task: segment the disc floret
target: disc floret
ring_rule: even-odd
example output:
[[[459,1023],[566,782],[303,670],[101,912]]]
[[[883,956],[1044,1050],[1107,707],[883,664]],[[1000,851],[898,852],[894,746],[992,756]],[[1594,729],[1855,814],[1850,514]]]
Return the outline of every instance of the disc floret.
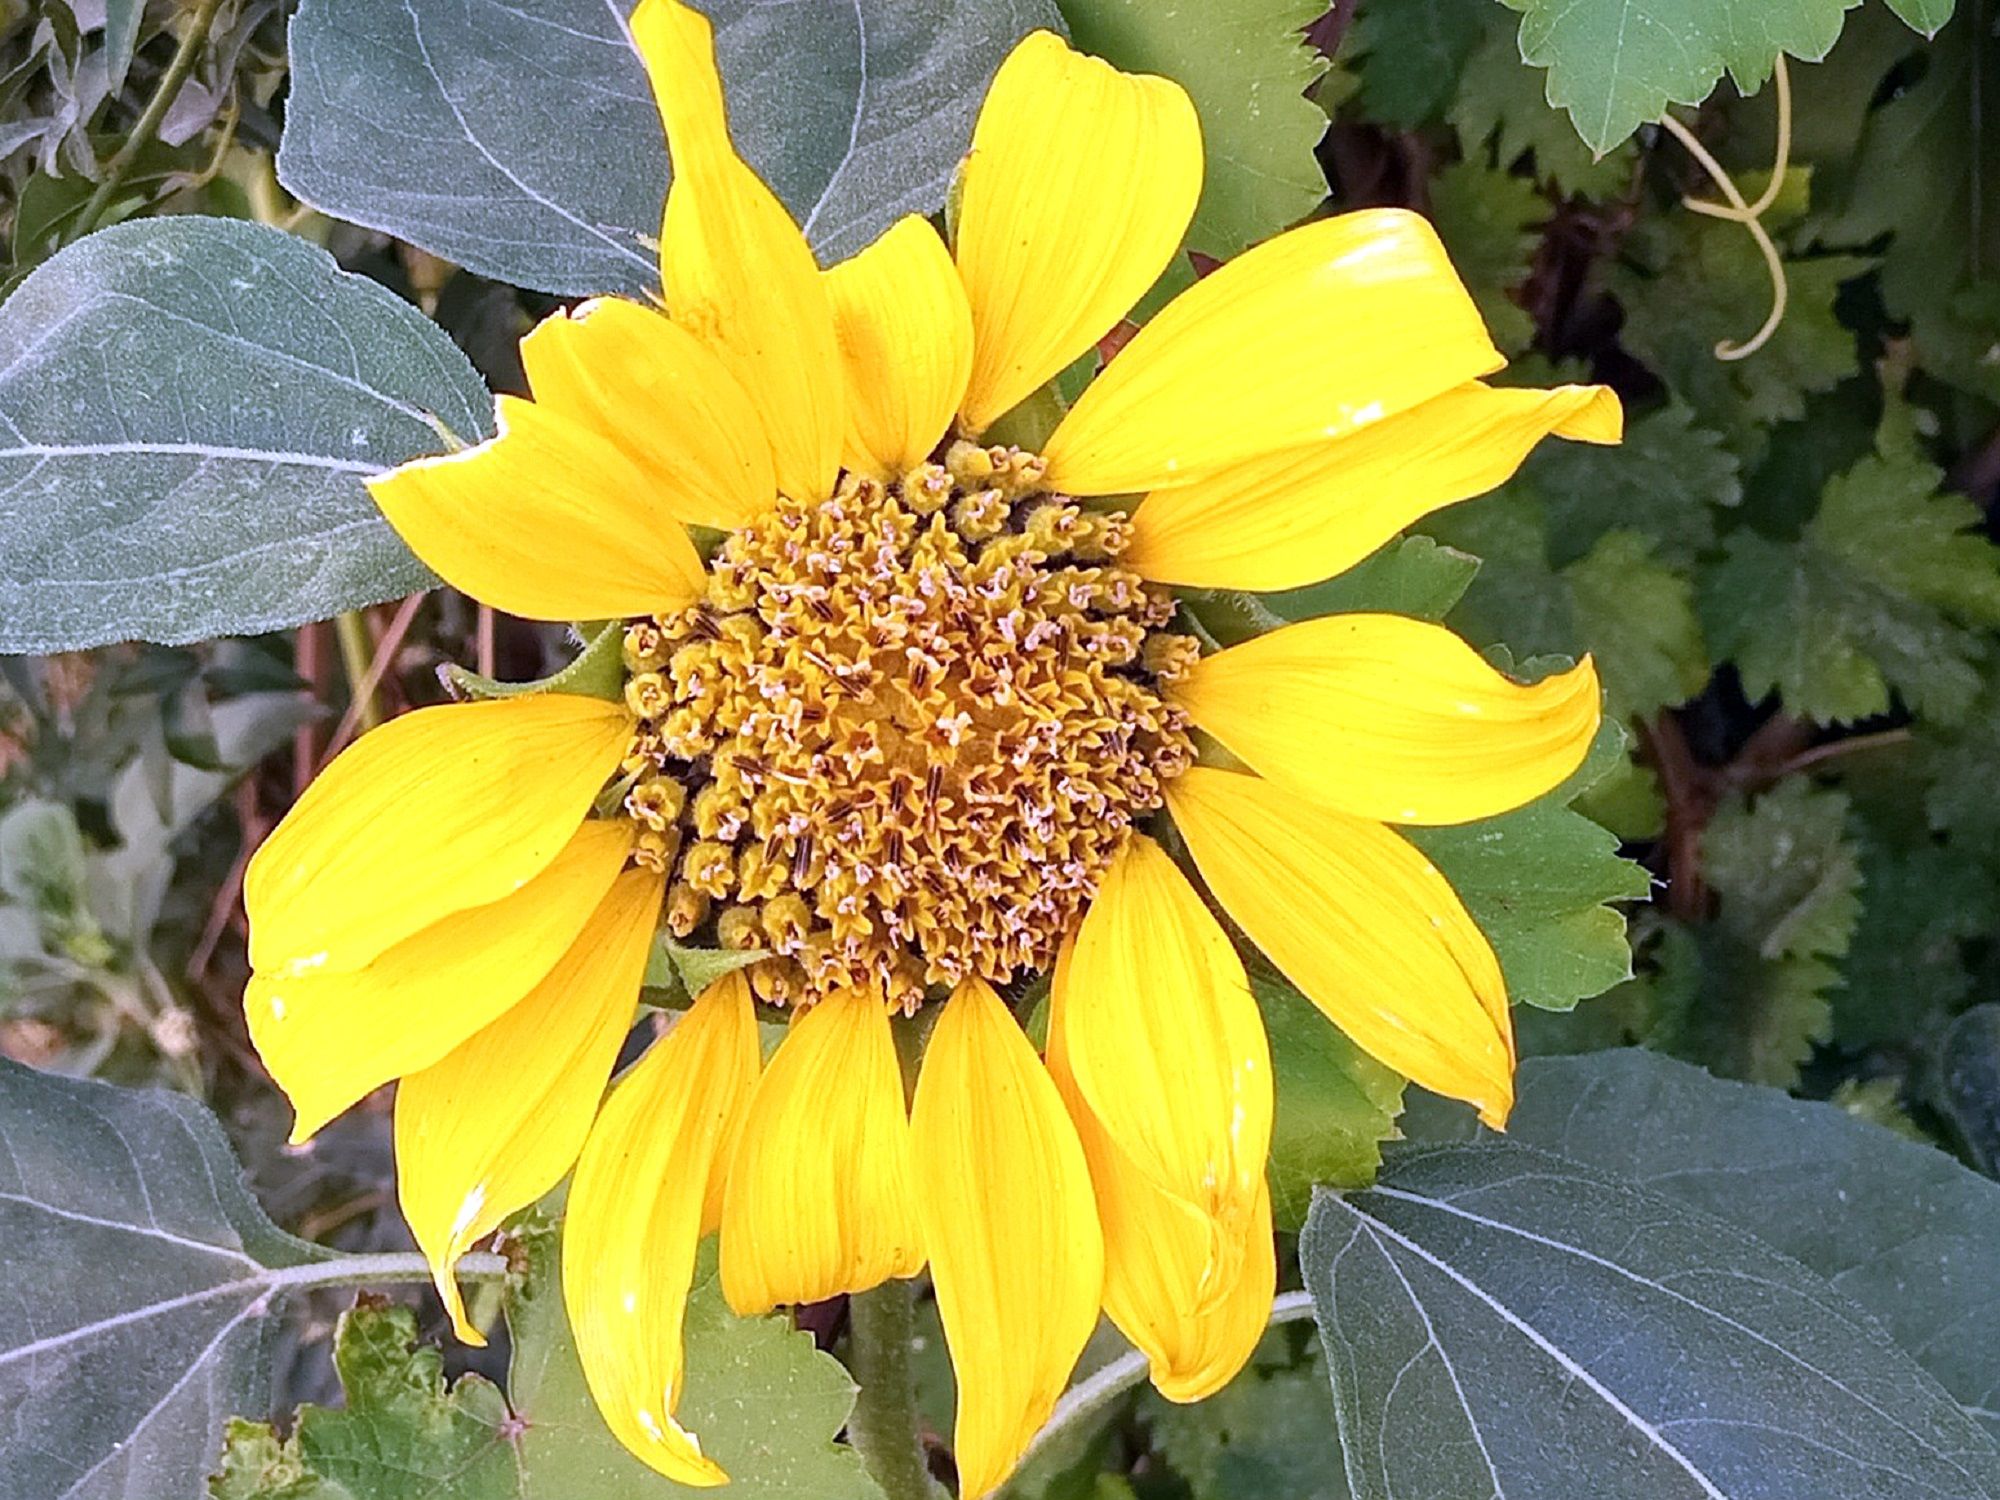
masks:
[[[632,622],[626,633],[627,701],[638,721],[626,765],[625,813],[639,825],[636,861],[670,874],[666,925],[684,940],[709,928],[721,946],[769,952],[750,972],[762,997],[780,1003],[865,984],[912,1008],[927,989],[977,975],[995,983],[1049,964],[1135,823],[1161,806],[1164,786],[1192,759],[1185,717],[1158,690],[1195,656],[1192,641],[1165,632],[1172,600],[1119,564],[1130,523],[1045,489],[1043,460],[1022,450],[955,443],[943,457],[887,484],[852,472],[816,506],[781,498],[767,515],[723,541],[704,597],[685,611]]]

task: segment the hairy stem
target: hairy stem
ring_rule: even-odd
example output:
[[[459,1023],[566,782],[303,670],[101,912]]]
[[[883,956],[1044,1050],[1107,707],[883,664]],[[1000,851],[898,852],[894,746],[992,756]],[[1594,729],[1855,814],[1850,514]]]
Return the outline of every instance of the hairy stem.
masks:
[[[1074,1427],[1096,1416],[1114,1401],[1143,1382],[1148,1370],[1148,1358],[1137,1350],[1116,1359],[1069,1389],[1057,1404],[1047,1423],[1039,1430],[1022,1455],[1022,1464]],[[1313,1317],[1309,1293],[1295,1292],[1276,1297],[1267,1326],[1276,1326]]]
[[[361,733],[374,728],[382,721],[375,693],[376,682],[370,671],[375,652],[364,617],[358,609],[340,613],[334,621],[350,696],[351,712],[357,712]]]
[[[79,239],[96,227],[120,187],[146,146],[154,139],[166,115],[202,51],[222,0],[201,0],[187,24],[176,51],[136,124],[107,166],[102,179],[72,226],[67,239]]]
[[[911,1361],[915,1337],[914,1288],[912,1281],[893,1279],[872,1290],[849,1298],[849,1366],[859,1390],[847,1432],[870,1474],[890,1500],[931,1500],[941,1492],[929,1471],[922,1440]]]
[[[429,1281],[432,1273],[422,1254],[411,1251],[337,1256],[332,1259],[283,1268],[270,1272],[267,1279],[273,1290],[303,1290],[344,1286],[356,1286]],[[507,1276],[510,1264],[503,1255],[477,1251],[463,1256],[456,1266],[456,1275],[466,1280],[490,1280]]]

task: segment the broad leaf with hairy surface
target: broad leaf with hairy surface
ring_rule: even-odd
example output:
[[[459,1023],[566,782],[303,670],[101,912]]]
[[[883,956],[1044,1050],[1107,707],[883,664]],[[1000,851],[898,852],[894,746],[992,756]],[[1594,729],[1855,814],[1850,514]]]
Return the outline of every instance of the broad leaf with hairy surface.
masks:
[[[656,244],[670,174],[662,126],[626,25],[626,0],[305,0],[291,26],[292,87],[277,166],[286,188],[329,214],[387,232],[489,277],[560,295],[639,293],[658,288]],[[803,226],[824,264],[853,255],[904,214],[937,211],[963,152],[985,87],[1011,45],[1032,28],[1061,24],[1049,0],[819,0],[803,5],[707,0],[699,6],[716,23],[717,49],[736,144]]]
[[[0,308],[0,652],[50,652],[133,638],[175,643],[276,629],[429,587],[434,580],[383,520],[362,484],[365,477],[457,441],[477,442],[492,426],[491,399],[471,366],[442,330],[380,285],[341,271],[326,251],[277,230],[233,220],[175,217],[132,222],[89,236],[42,265]]]
[[[1359,1500],[1441,1496],[1557,1497],[1586,1491],[1596,1500],[1879,1500],[1888,1495],[1980,1500],[2000,1494],[2000,1450],[1954,1399],[1823,1278],[1721,1219],[1582,1165],[1511,1143],[1487,1142],[1398,1152],[1374,1190],[1317,1196],[1300,1252],[1328,1355],[1349,1483]]]
[[[47,1076],[0,1058],[0,1243],[5,1245],[7,1275],[0,1310],[0,1495],[28,1500],[123,1500],[134,1495],[180,1500],[196,1494],[219,1441],[222,1422],[231,1412],[261,1409],[268,1398],[269,1302],[290,1269],[310,1270],[323,1253],[276,1230],[250,1197],[215,1119],[185,1096]]]
[[[1810,1268],[1880,1321],[1895,1340],[2000,1439],[2000,1366],[1992,1355],[2000,1336],[2000,1184],[1973,1173],[1933,1146],[1912,1141],[1828,1104],[1796,1100],[1777,1090],[1722,1080],[1653,1052],[1633,1049],[1524,1061],[1507,1138],[1569,1158],[1728,1221]],[[1404,1128],[1419,1141],[1492,1139],[1461,1106],[1415,1097]]]

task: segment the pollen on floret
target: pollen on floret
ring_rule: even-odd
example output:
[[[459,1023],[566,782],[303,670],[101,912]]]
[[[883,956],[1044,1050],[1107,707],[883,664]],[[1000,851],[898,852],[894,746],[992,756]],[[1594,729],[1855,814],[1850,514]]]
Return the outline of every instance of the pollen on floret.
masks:
[[[780,1005],[863,984],[910,1009],[933,987],[976,975],[996,983],[1051,962],[1136,822],[1153,812],[1192,754],[1185,716],[1158,691],[1199,654],[1192,639],[1166,632],[1172,600],[1119,564],[1130,523],[1046,489],[1044,460],[1020,449],[959,444],[888,485],[851,473],[817,505],[786,500],[720,545],[703,598],[682,612],[631,622],[625,638],[626,701],[638,721],[624,764],[623,813],[639,826],[636,860],[671,876],[664,920],[674,936],[767,955],[745,970],[759,997]]]

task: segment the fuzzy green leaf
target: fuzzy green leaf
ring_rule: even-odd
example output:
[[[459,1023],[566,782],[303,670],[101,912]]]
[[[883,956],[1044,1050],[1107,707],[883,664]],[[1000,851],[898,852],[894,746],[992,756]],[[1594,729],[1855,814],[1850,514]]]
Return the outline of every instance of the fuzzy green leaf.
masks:
[[[1979,690],[1987,646],[1970,626],[2000,624],[2000,551],[1972,530],[1980,517],[1969,501],[1939,492],[1941,471],[1914,456],[1869,456],[1826,487],[1819,510],[1798,542],[1786,544],[1747,531],[1730,539],[1727,557],[1703,581],[1701,600],[1705,625],[1717,654],[1735,661],[1752,698],[1776,691],[1793,714],[1825,722],[1849,721],[1885,712],[1895,691],[1920,712],[1948,722],[1965,716]]]
[[[1968,859],[1963,849],[1924,845],[1905,851],[1870,843],[1862,856],[1863,904],[1843,963],[1840,983],[1831,996],[1834,1041],[1853,1050],[1896,1044],[1939,1028],[1971,995],[1974,983],[1965,961],[1964,944],[1986,934],[1999,892],[1989,871]]]
[[[1878,1500],[1887,1492],[1983,1498],[2000,1494],[2000,1452],[1954,1398],[1825,1279],[1726,1221],[1593,1168],[1504,1140],[1397,1151],[1374,1190],[1317,1194],[1299,1253],[1328,1357],[1349,1480],[1359,1498],[1570,1494],[1579,1475],[1593,1500],[1746,1500],[1754,1496]]]
[[[1651,882],[1643,868],[1617,856],[1618,839],[1567,805],[1622,757],[1626,737],[1616,724],[1607,722],[1583,767],[1565,785],[1525,807],[1493,819],[1455,827],[1410,829],[1409,835],[1445,875],[1496,949],[1513,1001],[1560,1011],[1631,976],[1624,914],[1606,904],[1645,899]]]
[[[1278,1227],[1295,1231],[1304,1221],[1314,1185],[1363,1186],[1373,1181],[1380,1164],[1380,1143],[1396,1137],[1395,1120],[1401,1108],[1404,1080],[1357,1048],[1309,1001],[1280,980],[1259,978],[1253,982],[1271,1045],[1276,1108],[1268,1172]]]
[[[1721,1080],[1655,1053],[1634,1049],[1524,1062],[1507,1138],[1564,1156],[1727,1220],[1811,1269],[1878,1319],[1890,1335],[2000,1438],[2000,1367],[1992,1352],[2000,1336],[2000,1188],[1930,1145],[1913,1142],[1827,1104],[1791,1099],[1780,1091]],[[1414,1102],[1405,1122],[1413,1138],[1429,1141],[1486,1137],[1468,1109],[1425,1098]]]
[[[1484,36],[1465,60],[1447,113],[1467,159],[1483,157],[1490,143],[1495,166],[1513,169],[1529,158],[1535,179],[1552,184],[1561,195],[1600,198],[1615,196],[1630,178],[1638,154],[1634,143],[1624,143],[1600,157],[1584,144],[1566,116],[1547,101],[1543,77],[1522,64],[1514,16],[1500,6],[1487,5]]]

